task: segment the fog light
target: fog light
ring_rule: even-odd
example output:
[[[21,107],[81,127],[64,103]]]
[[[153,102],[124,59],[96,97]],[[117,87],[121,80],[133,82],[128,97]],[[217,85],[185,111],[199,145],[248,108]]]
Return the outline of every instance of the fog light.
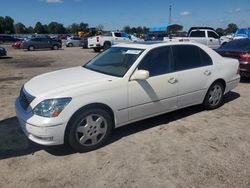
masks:
[[[40,140],[48,141],[52,141],[53,139],[53,137],[50,137],[38,136],[32,134],[33,137]]]

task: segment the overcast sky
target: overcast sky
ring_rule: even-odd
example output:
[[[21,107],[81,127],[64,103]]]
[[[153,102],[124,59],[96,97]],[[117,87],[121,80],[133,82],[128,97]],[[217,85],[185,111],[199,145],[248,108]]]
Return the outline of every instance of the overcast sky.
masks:
[[[0,16],[10,16],[15,19],[16,22],[21,22],[28,26],[33,26],[38,21],[39,21],[46,25],[52,21],[56,21],[62,23],[67,26],[73,23],[86,22],[91,26],[102,24],[106,30],[122,29],[124,25],[137,26],[147,26],[166,25],[168,24],[169,10],[169,5],[172,4],[172,23],[175,23],[183,25],[185,30],[192,26],[210,26],[215,28],[220,27],[224,28],[231,22],[235,23],[240,27],[250,27],[250,0],[208,0],[204,1],[200,0],[121,0],[1,0]]]

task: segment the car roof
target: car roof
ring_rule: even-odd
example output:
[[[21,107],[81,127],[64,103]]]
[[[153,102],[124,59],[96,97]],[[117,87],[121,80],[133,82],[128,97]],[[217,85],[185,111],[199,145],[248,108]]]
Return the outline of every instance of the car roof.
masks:
[[[156,41],[147,41],[143,42],[138,42],[124,43],[118,44],[113,46],[116,47],[122,47],[133,48],[146,49],[150,49],[158,47],[173,45],[194,45],[198,46],[201,44],[189,42],[172,42]]]

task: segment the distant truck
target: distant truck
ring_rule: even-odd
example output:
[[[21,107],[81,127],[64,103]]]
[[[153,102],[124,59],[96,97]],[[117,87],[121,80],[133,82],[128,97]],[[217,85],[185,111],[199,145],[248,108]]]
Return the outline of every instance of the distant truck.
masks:
[[[168,37],[164,37],[163,41],[164,40],[166,42],[178,42],[182,41],[187,42],[187,41],[201,43],[213,49],[215,49],[225,44],[232,40],[229,38],[224,36],[220,37],[213,28],[207,27],[191,27],[188,32],[187,37],[172,37],[174,38]]]
[[[110,48],[112,45],[120,43],[128,43],[133,41],[129,35],[127,33],[123,32],[109,32],[102,35],[95,36],[91,37],[88,38],[88,48],[90,48],[94,50],[96,52],[100,52],[102,48],[103,50]]]

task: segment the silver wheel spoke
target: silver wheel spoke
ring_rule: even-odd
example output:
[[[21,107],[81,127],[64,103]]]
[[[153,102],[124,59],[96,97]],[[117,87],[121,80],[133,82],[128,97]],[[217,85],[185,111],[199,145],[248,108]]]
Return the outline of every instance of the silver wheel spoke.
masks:
[[[100,126],[104,120],[102,119],[104,118],[100,117],[95,121],[96,124]]]
[[[98,131],[98,133],[103,134],[106,132],[106,128],[99,128]]]
[[[93,135],[90,139],[91,139],[92,144],[96,144],[98,140],[97,139],[97,135]]]
[[[86,135],[83,135],[80,139],[79,141],[82,145],[86,143],[85,142],[90,138]]]
[[[85,127],[81,126],[79,126],[76,131],[79,133],[85,133]]]
[[[87,123],[88,127],[89,126],[94,123],[92,115],[90,115],[86,117]]]

